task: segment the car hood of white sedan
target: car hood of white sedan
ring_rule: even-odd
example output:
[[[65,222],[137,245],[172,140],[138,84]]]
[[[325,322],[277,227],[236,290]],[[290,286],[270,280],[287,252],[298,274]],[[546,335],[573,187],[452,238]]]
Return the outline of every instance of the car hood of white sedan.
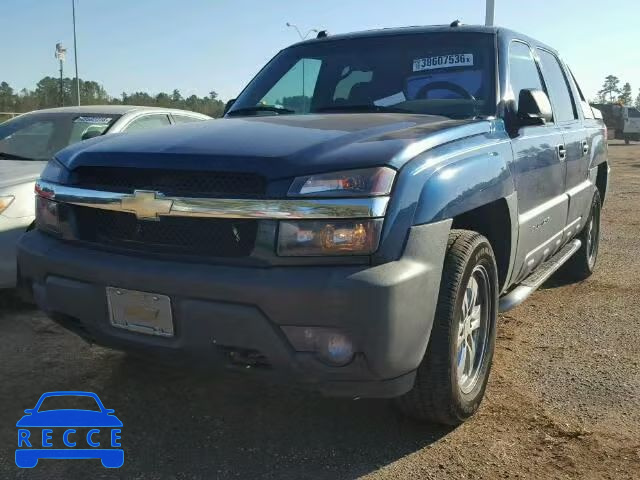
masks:
[[[34,181],[38,178],[46,165],[45,161],[12,160],[0,158],[0,188],[11,186]]]

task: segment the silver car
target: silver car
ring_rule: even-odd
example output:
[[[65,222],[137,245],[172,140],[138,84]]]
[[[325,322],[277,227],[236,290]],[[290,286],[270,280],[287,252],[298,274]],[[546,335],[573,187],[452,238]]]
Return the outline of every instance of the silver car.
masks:
[[[24,232],[32,227],[35,218],[34,205],[34,183],[49,159],[58,151],[67,146],[80,141],[106,134],[141,131],[181,123],[210,120],[206,115],[183,110],[135,106],[84,106],[80,107],[64,107],[30,112],[0,124],[0,288],[13,288],[16,284],[17,274],[15,245],[18,239]]]

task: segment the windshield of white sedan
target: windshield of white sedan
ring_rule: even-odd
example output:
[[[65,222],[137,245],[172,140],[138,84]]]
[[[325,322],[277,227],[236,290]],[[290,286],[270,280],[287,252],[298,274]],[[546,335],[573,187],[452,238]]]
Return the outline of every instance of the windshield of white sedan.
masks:
[[[316,42],[295,46],[281,52],[263,69],[242,93],[229,111],[229,116],[327,113],[394,112],[440,115],[452,118],[469,118],[495,114],[495,67],[493,37],[483,34],[449,33],[431,33],[361,38]]]
[[[67,146],[82,140],[101,135],[107,131],[120,116],[107,114],[51,113],[35,113],[20,116],[0,124],[0,160],[6,159],[15,160],[48,160],[58,151]]]

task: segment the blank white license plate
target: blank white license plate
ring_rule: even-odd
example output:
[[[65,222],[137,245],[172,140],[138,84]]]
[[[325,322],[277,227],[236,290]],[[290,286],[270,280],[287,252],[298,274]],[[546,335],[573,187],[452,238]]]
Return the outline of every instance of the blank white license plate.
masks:
[[[111,326],[145,334],[169,337],[174,336],[171,302],[168,296],[113,287],[107,287],[106,292]]]

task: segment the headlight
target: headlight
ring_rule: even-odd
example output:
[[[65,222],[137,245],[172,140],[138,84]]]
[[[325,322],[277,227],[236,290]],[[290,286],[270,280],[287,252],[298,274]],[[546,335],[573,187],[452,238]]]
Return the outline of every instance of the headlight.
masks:
[[[383,219],[366,219],[362,220],[284,221],[280,222],[278,240],[278,256],[321,256],[344,255],[369,255],[377,250]]]
[[[61,235],[61,231],[59,219],[59,203],[37,195],[36,198],[36,226],[39,230],[56,235]]]
[[[11,204],[14,200],[14,196],[0,196],[0,214],[2,214]]]
[[[396,172],[388,167],[377,167],[373,168],[360,169],[320,174],[296,178],[289,189],[288,196],[296,196],[335,197],[360,196],[375,196],[388,195],[392,187]]]

